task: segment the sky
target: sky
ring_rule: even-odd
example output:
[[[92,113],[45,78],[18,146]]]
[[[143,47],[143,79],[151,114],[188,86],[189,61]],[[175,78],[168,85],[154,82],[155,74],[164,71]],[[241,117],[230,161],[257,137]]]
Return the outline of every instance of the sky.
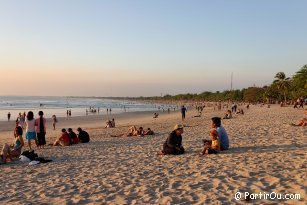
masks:
[[[276,73],[282,71],[290,77],[304,65],[307,64],[307,0],[249,0],[199,0],[107,0],[41,0],[0,0],[0,95],[77,96],[155,96],[184,93],[200,93],[204,91],[221,91],[230,89],[231,73],[233,73],[233,89],[240,89],[251,86],[263,86],[271,83]]]

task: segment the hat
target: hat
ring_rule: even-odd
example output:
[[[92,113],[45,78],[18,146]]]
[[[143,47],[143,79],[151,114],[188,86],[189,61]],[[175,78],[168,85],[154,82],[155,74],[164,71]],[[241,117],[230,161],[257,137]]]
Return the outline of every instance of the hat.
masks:
[[[174,130],[183,129],[184,127],[184,126],[180,124],[176,124],[174,128]]]

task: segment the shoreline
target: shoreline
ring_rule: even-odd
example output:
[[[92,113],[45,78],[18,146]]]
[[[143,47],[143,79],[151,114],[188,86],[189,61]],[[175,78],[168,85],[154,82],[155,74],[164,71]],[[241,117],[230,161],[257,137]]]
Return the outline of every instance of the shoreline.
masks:
[[[55,127],[59,127],[60,125],[65,126],[71,126],[75,127],[76,125],[74,124],[87,125],[95,126],[100,127],[98,126],[103,127],[106,120],[110,119],[115,118],[115,121],[120,120],[120,121],[124,121],[124,123],[128,123],[131,119],[133,122],[133,118],[148,118],[153,117],[153,113],[156,111],[136,111],[132,112],[127,112],[111,114],[107,115],[101,114],[96,114],[85,116],[81,116],[61,117],[57,117],[58,121],[58,122]],[[0,121],[0,133],[3,132],[10,131],[14,130],[15,126],[15,120],[10,120],[12,121]],[[50,118],[46,118],[47,131],[51,131],[52,125],[52,119]]]

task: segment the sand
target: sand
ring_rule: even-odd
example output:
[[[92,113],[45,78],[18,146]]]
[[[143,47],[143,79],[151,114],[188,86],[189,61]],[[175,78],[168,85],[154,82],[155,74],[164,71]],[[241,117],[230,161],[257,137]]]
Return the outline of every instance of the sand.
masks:
[[[87,144],[80,144],[67,147],[48,147],[43,150],[35,150],[40,156],[53,159],[51,163],[32,166],[18,162],[14,162],[4,165],[0,165],[0,204],[141,204],[246,204],[245,200],[236,201],[234,197],[236,192],[249,192],[254,194],[275,192],[279,194],[300,194],[301,200],[286,200],[254,199],[250,203],[263,204],[306,204],[306,170],[307,149],[306,128],[289,126],[289,123],[294,122],[303,117],[303,111],[290,108],[251,106],[249,110],[245,110],[245,115],[235,115],[233,119],[221,122],[229,134],[231,149],[216,155],[201,157],[197,156],[202,148],[201,138],[208,138],[210,129],[210,118],[214,116],[222,116],[225,111],[215,111],[211,108],[206,108],[202,117],[198,118],[192,118],[197,112],[189,110],[184,125],[183,144],[187,152],[180,156],[162,156],[157,154],[174,125],[181,122],[181,117],[178,111],[169,114],[161,112],[158,119],[152,119],[152,112],[129,113],[111,116],[115,118],[117,127],[109,129],[102,128],[107,116],[74,117],[67,119],[61,118],[55,131],[51,130],[51,121],[48,122],[47,143],[52,142],[59,134],[62,127],[71,127],[75,129],[80,126],[89,132],[91,136],[91,142]],[[157,133],[153,136],[121,138],[110,137],[111,134],[125,133],[130,125],[150,127]],[[15,123],[0,122],[0,145],[12,141],[12,131]]]

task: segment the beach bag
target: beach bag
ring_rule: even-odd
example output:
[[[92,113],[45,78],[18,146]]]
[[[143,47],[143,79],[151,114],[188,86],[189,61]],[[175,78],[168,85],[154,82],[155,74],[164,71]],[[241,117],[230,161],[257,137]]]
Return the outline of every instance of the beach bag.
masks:
[[[26,157],[32,161],[32,160],[36,160],[34,159],[38,157],[38,155],[36,153],[35,154],[33,149],[30,153],[30,151],[24,151],[21,155],[25,156]]]
[[[23,155],[22,154],[19,158],[21,162],[27,163],[31,161],[30,159]]]
[[[50,159],[46,159],[42,157],[38,157],[37,159],[36,157],[36,161],[39,161],[41,163],[48,163],[53,161]]]

